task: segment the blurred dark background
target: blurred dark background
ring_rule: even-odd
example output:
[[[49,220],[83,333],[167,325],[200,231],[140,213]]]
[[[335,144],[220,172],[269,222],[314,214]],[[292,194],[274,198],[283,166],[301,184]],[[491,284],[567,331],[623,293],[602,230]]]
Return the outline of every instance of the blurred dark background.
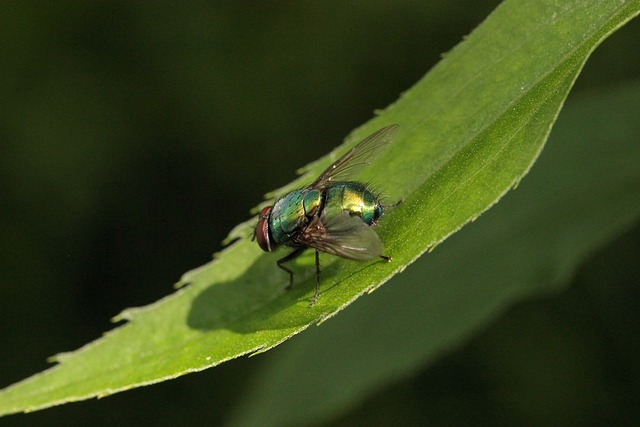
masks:
[[[286,2],[251,4],[247,2],[3,2],[0,17],[0,377],[0,388],[47,368],[46,356],[80,347],[113,327],[108,320],[124,308],[148,304],[172,292],[171,285],[187,270],[207,262],[233,226],[246,219],[263,194],[292,180],[296,169],[332,149],[350,130],[396,99],[489,14],[498,2],[451,1]],[[637,346],[638,307],[627,296],[637,292],[638,229],[617,240],[586,264],[570,291],[562,296],[521,304],[474,341],[413,379],[400,382],[337,422],[343,425],[374,423],[388,416],[395,420],[450,425],[497,420],[521,425],[527,414],[545,410],[545,402],[531,397],[562,398],[566,392],[544,393],[544,379],[521,378],[523,365],[541,363],[566,336],[556,326],[578,321],[580,345],[595,346],[605,353],[613,347]],[[237,360],[199,374],[109,397],[0,420],[13,425],[153,424],[219,424],[262,358]],[[577,85],[577,92],[639,77],[638,25],[630,24],[608,40],[589,62]],[[623,420],[630,419],[628,400],[640,392],[637,379],[628,382],[629,372],[613,364],[588,381],[587,389],[603,395]],[[539,332],[538,352],[515,356],[509,349],[523,327]],[[615,322],[630,332],[614,338],[601,335],[595,310],[602,322]],[[508,381],[517,381],[524,391],[518,399],[499,393]],[[602,292],[621,302],[618,311],[597,306]],[[601,288],[598,273],[621,283],[614,290]],[[575,398],[566,405],[570,414],[581,412]]]

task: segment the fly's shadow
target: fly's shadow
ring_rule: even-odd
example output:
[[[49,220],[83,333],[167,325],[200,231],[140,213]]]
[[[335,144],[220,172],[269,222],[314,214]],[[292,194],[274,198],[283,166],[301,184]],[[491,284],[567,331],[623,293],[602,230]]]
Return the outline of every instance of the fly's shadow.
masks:
[[[194,299],[187,317],[187,325],[193,329],[206,330],[227,329],[245,333],[268,329],[290,328],[300,325],[307,325],[309,321],[318,318],[316,308],[310,308],[310,291],[315,288],[315,270],[308,267],[313,265],[314,259],[313,250],[307,250],[297,261],[290,264],[296,275],[296,282],[292,288],[288,290],[289,276],[276,266],[275,254],[259,256],[253,264],[242,274],[236,278],[226,282],[211,284],[206,283],[206,274],[195,275],[190,285],[204,288]],[[330,279],[340,270],[340,263],[334,259],[323,266],[323,278],[321,286],[321,292],[337,284]],[[296,314],[291,316],[277,316],[285,310]],[[301,310],[286,310],[297,304]]]

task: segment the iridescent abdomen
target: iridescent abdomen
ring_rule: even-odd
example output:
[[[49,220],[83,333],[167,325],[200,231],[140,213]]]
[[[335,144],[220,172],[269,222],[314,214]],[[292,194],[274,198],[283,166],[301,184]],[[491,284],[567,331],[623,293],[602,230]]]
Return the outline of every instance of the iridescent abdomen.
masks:
[[[352,215],[356,215],[362,218],[363,222],[372,225],[382,214],[382,209],[378,197],[363,184],[355,181],[350,181],[346,182],[336,182],[330,185],[326,190],[326,196],[324,206],[324,210],[338,208],[343,211],[347,211]]]

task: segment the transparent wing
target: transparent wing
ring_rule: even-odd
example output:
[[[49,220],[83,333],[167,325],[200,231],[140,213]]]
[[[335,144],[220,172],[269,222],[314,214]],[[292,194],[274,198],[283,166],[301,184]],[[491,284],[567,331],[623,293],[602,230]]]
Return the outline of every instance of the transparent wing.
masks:
[[[301,240],[309,246],[330,254],[354,260],[369,260],[383,256],[383,244],[375,231],[357,216],[351,216],[346,212],[342,211],[333,215],[324,215],[315,218],[303,231]]]
[[[329,182],[344,180],[349,176],[354,174],[363,167],[370,164],[386,147],[391,141],[399,126],[395,124],[383,128],[370,135],[326,169],[309,187],[323,189]]]

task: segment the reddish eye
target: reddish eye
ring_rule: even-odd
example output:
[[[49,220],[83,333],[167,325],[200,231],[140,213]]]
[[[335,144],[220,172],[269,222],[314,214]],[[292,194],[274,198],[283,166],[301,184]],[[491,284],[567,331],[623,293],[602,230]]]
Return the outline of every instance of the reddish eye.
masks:
[[[255,231],[255,235],[258,243],[260,247],[263,251],[270,252],[272,248],[271,242],[269,234],[269,217],[272,207],[268,205],[268,207],[263,208],[259,215],[258,222]]]

